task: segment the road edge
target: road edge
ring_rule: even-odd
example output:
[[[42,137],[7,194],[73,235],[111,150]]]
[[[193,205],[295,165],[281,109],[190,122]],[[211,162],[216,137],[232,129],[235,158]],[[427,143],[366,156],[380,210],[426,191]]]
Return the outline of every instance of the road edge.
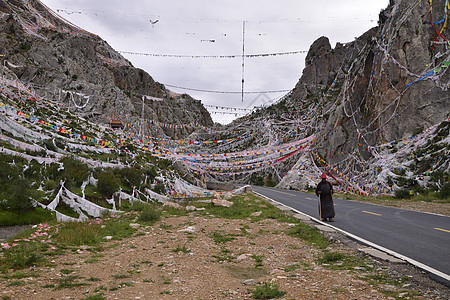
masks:
[[[291,207],[253,190],[251,191],[261,197],[265,198],[272,202],[277,204],[288,208],[297,213],[305,216],[309,218],[313,221],[326,226],[332,228],[337,231],[342,233],[348,237],[368,246],[372,247],[378,250],[386,253],[392,256],[407,262],[412,265],[422,270],[431,275],[430,277],[434,280],[450,288],[450,275],[444,273],[431,267],[417,261],[411,258],[396,252],[374,243],[364,239],[358,236],[341,229],[334,226],[329,223],[323,222],[316,218]]]

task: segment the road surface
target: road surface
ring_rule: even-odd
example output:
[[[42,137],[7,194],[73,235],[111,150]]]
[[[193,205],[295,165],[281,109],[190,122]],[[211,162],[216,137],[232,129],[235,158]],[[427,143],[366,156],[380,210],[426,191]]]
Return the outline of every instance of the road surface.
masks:
[[[339,229],[356,236],[418,262],[438,271],[444,273],[444,280],[448,281],[450,277],[450,217],[434,214],[417,212],[353,201],[334,198],[336,216],[334,222],[329,222],[329,224]],[[318,205],[318,198],[314,195],[301,192],[264,187],[252,186],[254,191],[319,220]],[[442,275],[433,273],[438,276]]]

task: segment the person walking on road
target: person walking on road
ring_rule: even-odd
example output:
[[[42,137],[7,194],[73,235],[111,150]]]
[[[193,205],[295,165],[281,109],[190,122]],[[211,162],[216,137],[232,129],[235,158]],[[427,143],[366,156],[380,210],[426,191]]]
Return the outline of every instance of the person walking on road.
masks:
[[[327,181],[327,177],[324,172],[321,176],[321,182],[317,186],[316,190],[316,194],[319,198],[319,214],[322,221],[327,221],[327,218],[330,222],[334,221],[335,214],[333,201],[332,197],[333,191],[333,187],[331,183]]]

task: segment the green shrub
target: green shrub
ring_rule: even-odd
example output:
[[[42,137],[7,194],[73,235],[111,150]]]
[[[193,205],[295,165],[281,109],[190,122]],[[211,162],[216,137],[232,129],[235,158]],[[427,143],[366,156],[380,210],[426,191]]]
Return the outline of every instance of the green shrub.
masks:
[[[80,187],[84,181],[88,178],[89,174],[89,170],[88,166],[77,160],[69,157],[62,158],[62,160],[64,167],[63,175],[61,176],[65,179],[67,188],[73,185]]]
[[[279,285],[265,282],[264,283],[255,287],[255,290],[252,291],[252,295],[254,299],[270,299],[279,298],[285,295],[286,293],[282,291],[279,290]]]
[[[338,252],[325,252],[323,255],[323,257],[319,259],[319,262],[323,264],[327,264],[334,263],[340,261],[345,258],[345,254]]]
[[[49,191],[51,191],[56,189],[57,185],[56,181],[55,181],[51,179],[47,180],[46,180],[44,184],[44,190]]]
[[[395,191],[395,198],[400,199],[409,199],[413,196],[410,193],[410,191],[406,189],[400,189]]]
[[[152,190],[156,193],[163,195],[165,194],[166,190],[165,186],[163,185],[165,184],[159,183],[157,184],[156,184]]]
[[[149,223],[154,223],[160,220],[161,216],[161,213],[150,205],[145,205],[139,217],[139,221]]]
[[[12,185],[13,187],[10,192],[7,203],[10,210],[19,214],[24,213],[35,210],[30,198],[31,196],[31,190],[30,185],[28,181],[24,179],[17,179]]]
[[[446,182],[441,188],[437,195],[441,199],[446,199],[450,197],[450,183]]]
[[[134,187],[139,187],[142,183],[142,176],[144,172],[143,170],[135,168],[131,167],[133,168],[127,168],[119,169],[116,171],[122,180],[123,184],[131,187],[136,186]]]
[[[98,174],[98,181],[97,188],[100,193],[107,197],[111,197],[113,194],[119,190],[119,181],[113,173],[107,172],[102,172]]]

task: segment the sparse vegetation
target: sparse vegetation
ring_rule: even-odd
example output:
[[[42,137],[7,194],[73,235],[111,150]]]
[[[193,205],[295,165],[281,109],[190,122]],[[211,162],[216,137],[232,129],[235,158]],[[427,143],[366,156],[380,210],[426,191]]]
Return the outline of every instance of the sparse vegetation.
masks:
[[[285,292],[279,290],[279,286],[276,284],[265,282],[261,284],[256,286],[254,290],[252,291],[252,295],[254,299],[271,299],[280,298],[286,294]]]

